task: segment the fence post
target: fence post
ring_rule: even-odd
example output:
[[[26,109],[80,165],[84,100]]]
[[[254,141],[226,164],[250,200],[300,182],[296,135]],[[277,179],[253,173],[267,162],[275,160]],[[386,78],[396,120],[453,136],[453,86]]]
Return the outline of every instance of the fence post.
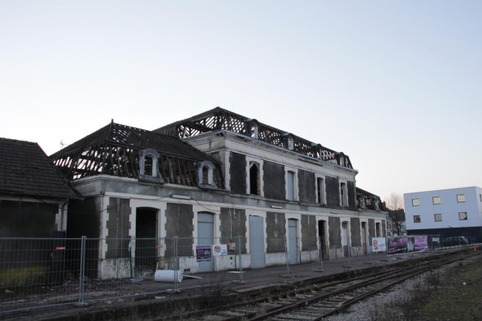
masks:
[[[241,237],[239,234],[237,237],[237,243],[239,259],[239,282],[242,284],[244,284],[243,269],[242,259],[241,242]]]
[[[79,298],[78,305],[84,305],[84,290],[85,272],[85,268],[86,248],[86,236],[82,236],[81,239],[80,259],[79,280]]]
[[[175,292],[179,292],[179,280],[178,282],[179,274],[179,269],[180,267],[178,253],[178,237],[176,236],[174,236],[174,252],[173,250],[175,264],[174,275],[174,290]]]
[[[315,269],[315,271],[320,272],[324,272],[323,252],[323,243],[322,236],[319,236],[319,255],[320,265],[319,269]]]
[[[284,237],[286,259],[287,271],[286,275],[289,276],[290,276],[290,269],[289,254],[288,243],[286,235]]]

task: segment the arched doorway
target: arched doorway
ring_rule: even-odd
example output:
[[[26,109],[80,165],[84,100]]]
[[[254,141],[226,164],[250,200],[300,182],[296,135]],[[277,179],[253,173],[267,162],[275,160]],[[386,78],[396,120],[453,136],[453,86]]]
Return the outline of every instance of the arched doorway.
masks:
[[[140,269],[155,270],[157,261],[157,250],[156,246],[157,232],[157,209],[151,208],[137,208],[136,213],[136,232],[135,237],[136,241],[135,248],[135,263],[136,269]]]

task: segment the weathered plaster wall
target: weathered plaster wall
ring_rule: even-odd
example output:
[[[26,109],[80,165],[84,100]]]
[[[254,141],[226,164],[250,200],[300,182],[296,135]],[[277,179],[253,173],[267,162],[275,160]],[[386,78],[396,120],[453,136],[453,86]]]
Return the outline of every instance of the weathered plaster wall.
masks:
[[[194,231],[193,220],[194,215],[192,205],[186,204],[168,203],[165,214],[166,218],[165,230],[166,230],[166,257],[172,257],[174,253],[173,237],[178,236],[178,256],[193,256],[193,247],[192,249]]]
[[[52,237],[52,233],[56,230],[55,217],[59,209],[59,204],[54,204],[31,202],[22,202],[3,200],[0,203],[0,237]]]
[[[330,207],[338,208],[340,205],[340,188],[339,179],[335,177],[328,176],[327,175],[325,179],[326,189],[326,196],[327,206]]]
[[[341,247],[341,235],[340,218],[338,217],[329,217],[328,219],[329,233],[329,242],[330,248],[337,248]]]
[[[360,223],[360,219],[358,218],[352,218],[354,217],[350,218],[350,224],[351,242],[351,246],[356,247],[362,246],[361,245],[361,237],[360,230],[361,228]]]
[[[351,209],[355,209],[357,208],[356,197],[356,186],[354,182],[350,181],[347,182],[348,194],[348,205]]]
[[[317,249],[317,232],[316,228],[317,226],[316,217],[312,215],[301,215],[301,225],[302,247],[302,251],[306,251],[313,250]]]
[[[109,205],[107,211],[108,218],[106,223],[107,233],[107,240],[106,238],[107,247],[106,258],[113,258],[128,257],[130,256],[129,247],[129,231],[131,224],[129,220],[129,216],[131,211],[128,199],[110,198],[109,201]],[[126,239],[121,241],[117,238]]]
[[[245,155],[239,154],[231,151],[230,162],[230,189],[232,193],[239,194],[246,194],[247,188],[246,184],[247,180],[247,175],[246,170],[247,164]]]
[[[263,166],[264,178],[263,176],[264,184],[264,193],[265,197],[278,200],[286,200],[285,183],[285,171],[283,165],[267,161],[263,161]]]
[[[247,253],[246,248],[247,232],[246,211],[243,209],[221,208],[220,217],[220,231],[223,242],[232,243],[236,243],[236,247],[241,246],[241,253],[243,254]],[[239,244],[238,236],[241,236],[241,244]],[[240,250],[237,247],[236,251]]]
[[[287,234],[286,227],[286,218],[284,213],[267,212],[266,219],[266,227],[267,249],[267,253],[286,252],[285,238]]]
[[[67,226],[67,237],[77,237],[86,236],[90,238],[96,238],[100,237],[100,215],[101,211],[100,204],[100,197],[98,198],[88,198],[84,200],[72,201],[69,204]]]
[[[376,236],[375,225],[375,220],[373,219],[368,219],[368,228],[369,240],[371,240],[371,238]]]
[[[316,188],[315,184],[316,180],[314,172],[303,171],[305,170],[298,170],[299,193],[299,201],[307,203],[316,203]]]

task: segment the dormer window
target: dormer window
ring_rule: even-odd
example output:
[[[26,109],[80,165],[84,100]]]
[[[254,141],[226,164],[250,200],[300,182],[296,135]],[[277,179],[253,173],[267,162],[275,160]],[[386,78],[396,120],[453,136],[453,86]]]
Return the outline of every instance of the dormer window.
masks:
[[[150,149],[146,149],[139,152],[139,180],[149,181],[163,183],[164,181],[160,174],[159,167],[159,160],[160,154],[156,150]]]
[[[294,138],[292,134],[288,133],[284,133],[283,135],[285,140],[285,146],[290,150],[294,150]]]
[[[214,188],[216,187],[214,183],[214,169],[215,167],[213,163],[209,161],[202,161],[198,166],[198,178],[199,186],[202,187]]]
[[[247,132],[248,130],[248,136],[257,139],[259,138],[259,128],[257,120],[253,119],[251,119],[246,122]]]

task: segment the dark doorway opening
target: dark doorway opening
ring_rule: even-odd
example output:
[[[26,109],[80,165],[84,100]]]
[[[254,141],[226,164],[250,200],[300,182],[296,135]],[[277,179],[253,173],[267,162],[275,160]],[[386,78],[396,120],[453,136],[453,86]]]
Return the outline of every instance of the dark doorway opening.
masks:
[[[155,270],[157,259],[156,239],[157,237],[157,210],[149,208],[138,208],[136,214],[136,235],[135,258],[135,263],[136,269],[144,269]]]
[[[318,222],[318,229],[320,244],[321,257],[325,260],[328,259],[328,251],[326,239],[326,221],[321,220],[319,221]]]

